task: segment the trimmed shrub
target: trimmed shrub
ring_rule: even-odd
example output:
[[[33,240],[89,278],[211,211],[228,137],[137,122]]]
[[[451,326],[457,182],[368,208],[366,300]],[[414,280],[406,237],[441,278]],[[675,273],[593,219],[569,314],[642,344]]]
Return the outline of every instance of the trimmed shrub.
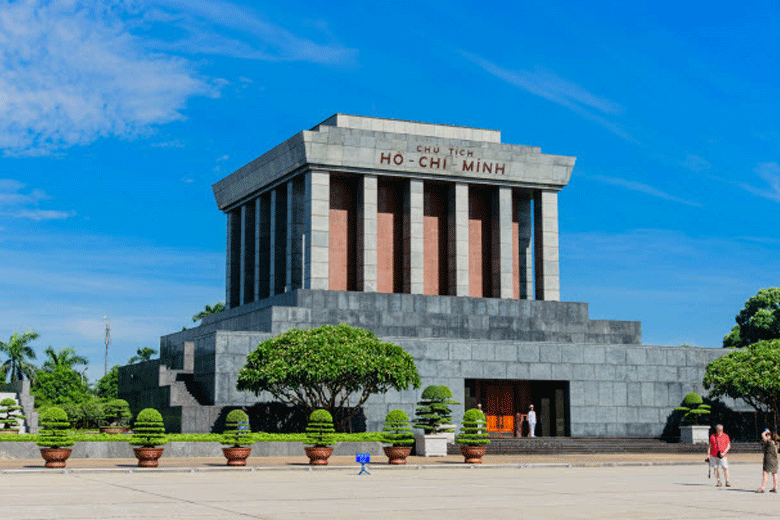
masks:
[[[460,433],[457,437],[457,443],[470,446],[486,445],[490,443],[489,435],[487,431],[486,417],[482,411],[476,408],[468,409],[464,414]]]
[[[449,405],[461,404],[452,399],[453,395],[451,391],[447,386],[441,385],[432,385],[425,388],[418,403],[418,407],[415,412],[415,418],[414,427],[424,430],[424,434],[439,433],[441,424],[450,424],[452,412]]]
[[[122,399],[113,399],[106,402],[103,406],[103,410],[100,422],[100,427],[126,427],[132,417],[128,402]]]
[[[333,441],[333,433],[335,432],[332,415],[326,410],[322,409],[318,409],[311,413],[306,430],[306,443],[319,447],[328,447]]]
[[[140,412],[136,418],[133,428],[133,434],[128,442],[132,445],[150,448],[163,445],[168,442],[165,432],[162,416],[158,411],[152,408],[146,408]]]
[[[0,403],[0,429],[9,429],[13,430],[18,428],[19,424],[26,417],[16,412],[22,409],[13,398],[4,398]]]
[[[39,423],[43,429],[38,436],[36,443],[39,446],[49,448],[58,448],[72,446],[74,441],[69,431],[70,425],[67,414],[60,407],[52,406],[42,410],[39,415]]]
[[[412,430],[409,423],[409,416],[402,410],[395,410],[389,412],[385,419],[383,430],[383,441],[394,446],[405,446],[412,445],[414,441]]]
[[[682,423],[692,425],[698,425],[711,413],[710,405],[704,404],[703,398],[698,394],[693,392],[686,395],[681,406],[674,409],[676,411],[684,412]]]
[[[248,415],[242,409],[234,409],[228,413],[224,430],[220,442],[223,444],[235,447],[245,446],[253,443],[249,423]]]

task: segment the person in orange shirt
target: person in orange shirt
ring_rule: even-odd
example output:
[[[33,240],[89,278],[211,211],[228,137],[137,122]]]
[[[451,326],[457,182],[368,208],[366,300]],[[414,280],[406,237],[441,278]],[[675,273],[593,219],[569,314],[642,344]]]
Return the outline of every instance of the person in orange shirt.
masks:
[[[720,487],[721,485],[718,469],[722,468],[723,470],[726,487],[730,487],[727,454],[731,447],[730,443],[730,439],[728,435],[724,433],[722,423],[715,426],[715,434],[710,436],[709,445],[709,459],[711,468],[713,468],[716,479],[716,487]]]

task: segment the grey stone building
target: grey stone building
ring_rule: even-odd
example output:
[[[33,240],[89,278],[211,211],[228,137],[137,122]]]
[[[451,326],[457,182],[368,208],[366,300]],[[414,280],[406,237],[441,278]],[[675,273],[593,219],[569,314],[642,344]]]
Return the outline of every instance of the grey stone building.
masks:
[[[162,411],[169,429],[185,432],[211,431],[228,410],[237,406],[273,408],[270,397],[236,391],[237,374],[250,351],[261,341],[286,330],[345,322],[374,331],[379,337],[398,344],[414,357],[424,385],[445,383],[466,408],[482,404],[493,432],[509,434],[532,403],[539,414],[538,436],[662,436],[674,409],[688,392],[700,392],[705,364],[724,353],[719,349],[642,346],[640,322],[590,320],[586,303],[560,302],[557,192],[567,185],[575,160],[571,157],[542,154],[539,147],[504,144],[498,131],[336,114],[310,130],[300,132],[213,186],[217,206],[227,215],[226,311],[203,319],[201,326],[162,337],[160,360],[120,368],[120,393],[136,410],[151,405]],[[420,390],[373,395],[364,406],[361,427],[378,431],[388,410],[400,407],[412,415]],[[456,421],[464,408],[456,407]]]

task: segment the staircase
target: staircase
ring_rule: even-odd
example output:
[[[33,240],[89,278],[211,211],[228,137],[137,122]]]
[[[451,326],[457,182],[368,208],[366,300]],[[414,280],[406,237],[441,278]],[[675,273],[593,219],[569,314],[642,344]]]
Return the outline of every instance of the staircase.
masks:
[[[492,438],[487,450],[488,454],[500,455],[513,454],[588,454],[611,453],[706,453],[706,445],[681,444],[676,442],[669,442],[656,438],[604,438],[538,437],[536,438]],[[760,453],[760,446],[758,442],[733,442],[731,451],[735,453]],[[448,454],[460,454],[458,446],[451,443],[448,447]]]

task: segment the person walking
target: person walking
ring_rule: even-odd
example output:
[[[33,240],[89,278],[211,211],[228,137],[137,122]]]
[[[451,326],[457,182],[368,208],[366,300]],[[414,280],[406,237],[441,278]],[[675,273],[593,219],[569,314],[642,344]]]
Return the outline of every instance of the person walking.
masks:
[[[527,419],[529,423],[529,437],[535,437],[535,431],[537,420],[536,415],[533,404],[531,404],[527,415]]]
[[[722,486],[718,470],[722,467],[726,487],[731,487],[729,478],[727,454],[731,447],[729,436],[724,433],[722,423],[715,426],[715,433],[710,436],[709,445],[709,457],[710,465],[714,472],[716,479],[716,487]]]
[[[777,435],[772,432],[767,428],[762,434],[763,460],[763,475],[761,487],[755,493],[763,493],[768,480],[770,472],[773,478],[773,488],[769,491],[777,494],[778,482],[778,448]]]

